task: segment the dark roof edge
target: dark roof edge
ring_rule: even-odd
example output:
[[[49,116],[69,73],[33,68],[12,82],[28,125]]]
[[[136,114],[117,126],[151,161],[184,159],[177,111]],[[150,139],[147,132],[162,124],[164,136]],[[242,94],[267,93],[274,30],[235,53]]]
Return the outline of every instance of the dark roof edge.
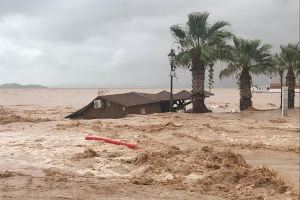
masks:
[[[78,110],[66,116],[65,118],[75,118],[77,114],[81,114],[80,113],[85,111],[91,104],[93,104],[94,101],[100,98],[100,96],[98,96],[95,98],[89,103],[85,106]]]

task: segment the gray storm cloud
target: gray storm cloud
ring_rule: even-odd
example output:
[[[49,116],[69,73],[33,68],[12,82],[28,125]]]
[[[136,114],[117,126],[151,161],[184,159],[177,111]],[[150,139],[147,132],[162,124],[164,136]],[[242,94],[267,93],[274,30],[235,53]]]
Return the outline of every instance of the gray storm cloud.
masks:
[[[164,87],[168,85],[168,77],[169,67],[167,55],[172,44],[172,38],[168,27],[174,24],[182,24],[186,22],[188,13],[198,11],[207,11],[211,13],[211,20],[225,20],[231,23],[231,29],[238,35],[248,38],[258,38],[274,46],[274,51],[278,50],[280,44],[299,41],[299,0],[254,0],[250,1],[232,0],[224,1],[218,0],[186,1],[174,0],[154,1],[126,0],[105,1],[95,0],[25,0],[0,0],[0,83],[13,82],[28,84],[34,83],[48,85],[82,85],[110,87]],[[178,74],[179,79],[175,84],[179,86],[190,86],[190,80],[189,71],[181,70]],[[222,83],[215,77],[216,86],[235,86],[235,80],[227,80]],[[219,63],[216,67],[216,75],[221,68],[226,65]],[[264,82],[266,78],[256,77],[256,82]]]

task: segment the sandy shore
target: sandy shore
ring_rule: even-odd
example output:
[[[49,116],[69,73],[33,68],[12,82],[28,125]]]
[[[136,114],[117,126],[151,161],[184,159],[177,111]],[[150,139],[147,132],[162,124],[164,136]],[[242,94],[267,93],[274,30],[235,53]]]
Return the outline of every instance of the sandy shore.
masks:
[[[272,109],[267,111],[250,110],[242,113],[234,113],[226,112],[238,108],[238,90],[218,89],[212,90],[216,95],[206,100],[207,104],[217,112],[205,114],[171,113],[144,115],[133,115],[120,119],[74,120],[63,119],[63,117],[88,103],[98,92],[94,89],[43,89],[41,90],[0,90],[0,199],[142,199],[206,199],[210,200],[229,199],[296,199],[299,194],[299,154],[300,150],[299,143],[299,108],[291,109],[287,118],[280,117],[279,102],[279,94],[259,93],[254,95],[254,107],[261,109]],[[84,139],[87,134],[102,136],[123,140],[138,144],[138,150]],[[134,91],[155,92],[159,90],[142,89]],[[110,94],[129,90],[109,90]],[[298,97],[296,103],[299,107]]]

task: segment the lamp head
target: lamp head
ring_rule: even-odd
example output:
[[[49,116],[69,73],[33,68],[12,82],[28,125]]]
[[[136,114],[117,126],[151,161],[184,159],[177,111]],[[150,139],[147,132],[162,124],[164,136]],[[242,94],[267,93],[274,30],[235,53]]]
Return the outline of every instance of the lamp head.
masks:
[[[174,49],[171,49],[169,55],[168,53],[168,58],[171,64],[172,63],[175,61],[175,55],[176,57]]]

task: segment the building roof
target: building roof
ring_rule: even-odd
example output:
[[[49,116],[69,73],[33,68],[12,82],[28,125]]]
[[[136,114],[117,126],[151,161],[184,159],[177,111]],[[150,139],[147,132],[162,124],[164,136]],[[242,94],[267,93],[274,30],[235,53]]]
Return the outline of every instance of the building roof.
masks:
[[[206,91],[205,92],[205,97],[214,96],[216,94]]]
[[[170,92],[164,90],[156,94],[140,93],[138,93],[146,97],[156,99],[160,101],[169,101],[170,99]],[[184,90],[181,91],[177,93],[173,94],[173,100],[187,100],[191,98],[192,93],[188,91]],[[205,97],[208,97],[213,95],[215,94],[205,91]]]
[[[152,99],[154,99],[160,101],[170,100],[170,93],[164,90],[165,91],[162,91],[158,93],[154,94],[144,93],[139,93],[139,95]]]
[[[176,99],[181,100],[179,99],[185,100],[190,99],[192,95],[192,93],[185,90],[183,90],[179,92],[175,94],[174,93],[174,97],[175,101]]]
[[[170,92],[169,92],[165,90],[162,91],[156,94],[154,94],[155,98],[156,98],[161,101],[168,100],[170,100]]]
[[[281,88],[281,83],[270,83],[270,89],[276,89]],[[295,86],[295,88],[300,88],[300,83],[296,83]],[[285,86],[287,85],[283,83],[283,86]]]
[[[130,92],[130,93],[117,94],[111,95],[107,95],[99,97],[99,98],[116,103],[117,104],[127,107],[131,106],[149,104],[157,103],[160,101],[158,100],[153,98],[149,98],[139,93],[134,92]]]
[[[126,107],[149,104],[158,103],[164,101],[169,101],[170,99],[170,93],[167,91],[163,91],[155,94],[141,93],[134,92],[118,94],[99,96],[97,97],[87,105],[86,106],[71,114],[66,117],[67,118],[72,118],[77,116],[84,112],[91,106],[92,106],[94,101],[97,100],[102,99],[108,101],[110,101],[116,104]],[[191,98],[192,93],[185,90],[183,90],[173,95],[173,100],[186,100]],[[206,97],[213,95],[212,93],[206,92]]]

